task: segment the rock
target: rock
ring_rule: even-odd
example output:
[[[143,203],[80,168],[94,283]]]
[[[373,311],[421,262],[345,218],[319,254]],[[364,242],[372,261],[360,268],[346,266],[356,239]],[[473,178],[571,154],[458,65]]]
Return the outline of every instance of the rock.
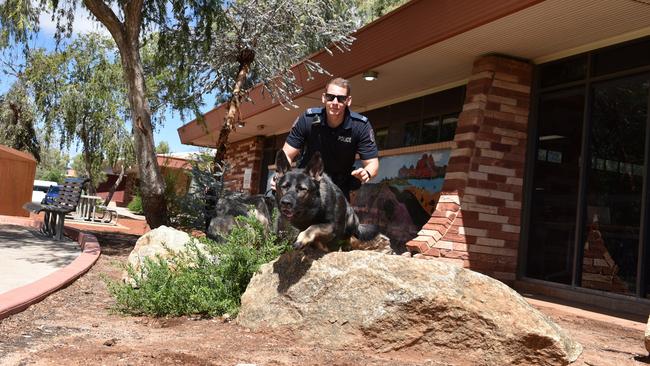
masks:
[[[334,252],[317,258],[318,254],[312,251],[295,251],[283,255],[277,260],[263,266],[252,279],[242,298],[242,304],[237,321],[247,328],[271,327],[290,331],[310,343],[329,348],[344,348],[351,345],[368,347],[377,351],[408,350],[459,355],[475,364],[500,365],[511,364],[564,365],[577,359],[583,348],[571,339],[553,322],[526,302],[521,296],[501,282],[481,274],[436,260],[427,261],[366,251]]]
[[[141,273],[141,271],[145,258],[155,259],[158,256],[164,259],[168,259],[176,253],[187,250],[190,238],[187,233],[165,226],[161,226],[146,233],[139,238],[136,243],[134,248],[128,256],[128,263],[134,268],[136,273]],[[122,275],[122,279],[126,282],[134,283],[125,270]],[[204,250],[202,245],[197,243],[197,247],[201,250]]]
[[[650,316],[649,316],[644,336],[644,342],[646,350],[650,353]]]
[[[221,240],[223,234],[228,233],[235,224],[235,218],[238,216],[252,216],[258,219],[267,228],[271,227],[273,204],[273,199],[260,195],[255,195],[249,196],[230,192],[226,192],[223,196],[219,198],[216,209],[217,215],[211,219],[207,234],[208,237],[215,240]]]
[[[109,347],[113,346],[117,343],[117,339],[116,338],[112,338],[108,340],[107,340],[104,342],[103,343],[104,346],[108,346]]]
[[[367,241],[362,241],[352,237],[350,241],[350,245],[353,250],[366,250],[373,251],[381,253],[390,254],[394,253],[391,247],[391,241],[386,235],[382,234],[378,234],[374,239]]]

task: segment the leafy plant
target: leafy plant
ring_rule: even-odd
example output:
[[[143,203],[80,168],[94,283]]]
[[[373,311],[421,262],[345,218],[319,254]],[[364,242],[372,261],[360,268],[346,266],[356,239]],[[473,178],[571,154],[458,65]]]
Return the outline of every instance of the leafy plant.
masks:
[[[143,212],[142,198],[138,193],[137,195],[133,197],[132,201],[129,203],[127,207],[132,213],[137,214],[142,214]]]
[[[109,290],[116,300],[115,310],[124,314],[159,316],[201,315],[210,317],[226,314],[236,315],[241,303],[240,299],[252,277],[261,265],[275,259],[290,248],[288,241],[280,239],[255,218],[236,217],[237,224],[225,238],[225,243],[217,243],[208,239],[190,242],[186,251],[174,255],[167,261],[160,258],[146,260],[139,274],[130,266],[125,267],[135,284],[123,283],[112,280],[107,281]]]
[[[201,230],[206,230],[210,219],[216,215],[213,205],[208,207],[207,202],[216,199],[216,196],[222,194],[221,184],[217,177],[209,170],[213,159],[209,150],[203,150],[196,154],[191,162],[192,168],[190,173],[191,177],[191,184],[186,194],[182,196],[175,196],[174,204],[170,210],[170,221],[174,227],[193,228]]]

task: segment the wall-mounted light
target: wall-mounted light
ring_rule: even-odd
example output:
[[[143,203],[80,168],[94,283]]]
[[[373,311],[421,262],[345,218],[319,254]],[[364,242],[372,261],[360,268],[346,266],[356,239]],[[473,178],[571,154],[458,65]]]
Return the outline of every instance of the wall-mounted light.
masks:
[[[367,71],[362,74],[363,79],[367,81],[373,81],[377,79],[378,77],[378,72],[370,70],[371,71]]]
[[[245,121],[241,120],[237,122],[236,125],[237,128],[241,128],[245,127],[245,123],[246,125]]]

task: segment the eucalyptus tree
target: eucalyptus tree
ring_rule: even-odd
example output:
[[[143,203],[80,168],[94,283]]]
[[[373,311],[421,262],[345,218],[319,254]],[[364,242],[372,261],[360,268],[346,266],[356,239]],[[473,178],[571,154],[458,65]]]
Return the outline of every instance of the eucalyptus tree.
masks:
[[[40,12],[39,6],[30,0],[2,0],[0,3],[0,50],[8,47],[15,43],[23,43],[29,40],[31,36],[38,31],[38,19]]]
[[[34,128],[35,118],[34,106],[29,98],[24,84],[21,80],[17,80],[4,95],[0,95],[0,144],[6,145],[15,149],[31,153],[37,161],[41,162],[40,145]]]
[[[131,118],[134,149],[141,182],[140,188],[145,216],[150,227],[154,228],[168,222],[164,193],[165,189],[164,180],[156,160],[151,107],[147,97],[146,84],[146,75],[140,51],[143,43],[152,33],[163,31],[171,27],[183,33],[176,36],[180,41],[191,36],[209,43],[215,40],[209,35],[203,38],[218,20],[222,12],[221,1],[217,0],[73,0],[66,1],[50,0],[40,0],[38,8],[31,0],[4,0],[0,5],[0,47],[5,47],[10,43],[25,42],[34,31],[38,29],[38,15],[48,8],[57,22],[56,41],[71,34],[75,11],[82,5],[108,30],[117,46],[127,91]],[[160,50],[163,54],[168,50]]]
[[[41,150],[41,160],[36,168],[36,179],[51,181],[62,183],[66,176],[66,172],[68,165],[69,156],[57,147],[52,145],[50,146],[43,146]]]
[[[176,63],[171,65],[181,75],[170,89],[177,92],[176,107],[180,109],[194,106],[198,98],[208,93],[217,93],[217,102],[225,102],[228,107],[216,144],[217,150],[213,164],[215,172],[223,171],[229,136],[239,118],[240,105],[246,101],[249,89],[260,82],[267,92],[286,107],[293,106],[292,98],[300,91],[292,67],[314,50],[323,47],[329,53],[348,50],[354,39],[350,35],[361,23],[352,2],[343,0],[235,0],[227,3],[224,8],[223,21],[213,27],[211,34],[196,33],[199,37],[190,38],[189,48],[200,51],[189,54],[194,58],[189,60],[184,56],[188,38],[177,38],[184,34],[177,25],[166,28],[159,40],[160,48],[177,51]],[[320,64],[307,59],[303,64],[310,76],[314,73],[328,73]],[[205,36],[212,36],[216,42],[206,43]]]
[[[380,17],[397,8],[409,2],[411,0],[353,0],[358,7],[361,15],[365,24],[373,21]]]
[[[160,141],[156,147],[156,153],[159,154],[168,154],[171,152],[169,144],[167,141]]]
[[[24,77],[33,93],[38,113],[43,122],[48,140],[52,135],[51,131],[56,131],[60,144],[69,146],[73,143],[81,146],[83,169],[76,168],[85,173],[91,180],[89,191],[93,194],[97,185],[104,178],[102,170],[106,164],[109,152],[114,151],[129,138],[126,132],[124,118],[127,109],[125,88],[121,68],[116,58],[112,41],[95,33],[80,36],[62,50],[48,53],[41,49],[28,53]]]

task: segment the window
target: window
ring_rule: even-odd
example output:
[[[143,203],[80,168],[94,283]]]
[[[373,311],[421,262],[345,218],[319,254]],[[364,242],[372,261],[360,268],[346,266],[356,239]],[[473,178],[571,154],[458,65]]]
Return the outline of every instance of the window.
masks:
[[[379,150],[384,149],[386,148],[388,141],[388,129],[389,128],[386,127],[375,130],[375,139],[377,146]]]
[[[401,146],[411,146],[420,144],[420,130],[421,122],[411,122],[404,125],[404,140]]]
[[[465,95],[465,86],[455,88],[375,109],[361,113],[368,117],[375,131],[379,149],[388,149],[453,140],[457,123],[457,118],[461,111]]]
[[[440,137],[440,141],[449,141],[454,139],[455,133],[456,128],[458,120],[458,114],[446,116],[442,119],[442,123]]]
[[[650,273],[650,237],[647,218],[650,213],[650,189],[644,178],[649,174],[646,158],[650,152],[647,139],[648,110],[650,106],[650,39],[642,39],[539,66],[538,70],[539,86],[537,101],[533,168],[531,173],[532,189],[527,204],[529,208],[525,273],[528,277],[580,287],[628,295],[650,297],[648,278]]]
[[[422,143],[426,144],[431,143],[440,142],[440,118],[433,118],[428,120],[424,120],[422,126]]]

